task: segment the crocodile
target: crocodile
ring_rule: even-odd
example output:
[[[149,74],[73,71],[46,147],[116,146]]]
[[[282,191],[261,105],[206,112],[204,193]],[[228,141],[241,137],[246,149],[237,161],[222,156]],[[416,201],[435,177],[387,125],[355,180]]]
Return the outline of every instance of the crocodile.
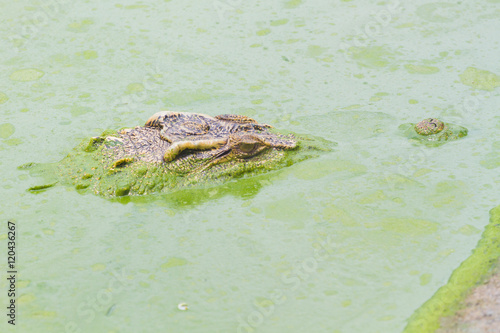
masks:
[[[436,145],[440,145],[448,141],[457,140],[466,136],[467,136],[468,132],[467,128],[454,124],[444,122],[436,118],[427,118],[415,124],[402,124],[399,128],[404,131],[405,135],[412,140],[415,140],[427,144]]]
[[[60,162],[48,164],[29,164],[19,167],[23,169],[32,169],[32,174],[44,176],[48,180],[48,184],[31,187],[30,191],[41,191],[58,183],[69,184],[79,190],[88,191],[107,197],[134,196],[165,192],[190,186],[218,183],[248,175],[253,175],[281,168],[317,155],[317,151],[329,151],[332,143],[320,138],[306,137],[279,133],[271,125],[261,124],[247,116],[227,114],[212,116],[196,113],[163,111],[155,114],[146,121],[145,125],[113,131],[106,131],[99,136],[86,139]]]

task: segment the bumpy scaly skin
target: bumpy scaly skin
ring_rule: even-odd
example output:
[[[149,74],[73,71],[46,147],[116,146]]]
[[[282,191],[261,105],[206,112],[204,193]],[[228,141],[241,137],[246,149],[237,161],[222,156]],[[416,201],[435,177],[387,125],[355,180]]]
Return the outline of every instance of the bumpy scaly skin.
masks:
[[[259,124],[254,120],[245,116],[235,115],[222,115],[214,117],[202,114],[165,111],[154,114],[147,122],[145,126],[160,129],[160,137],[171,144],[164,154],[164,162],[171,162],[182,152],[186,150],[215,150],[214,154],[220,154],[229,150],[240,153],[241,157],[249,157],[266,148],[287,149],[292,149],[296,147],[296,140],[272,134],[267,131],[271,126],[263,124]]]
[[[426,135],[436,134],[440,132],[444,129],[445,126],[443,122],[437,119],[433,118],[428,118],[421,121],[415,125],[415,130],[418,134],[428,136]]]
[[[126,129],[116,132],[106,132],[102,135],[85,141],[57,165],[57,180],[62,183],[69,181],[78,189],[88,189],[97,194],[107,196],[140,195],[168,191],[181,187],[200,183],[219,182],[245,174],[254,174],[286,166],[296,161],[311,157],[311,152],[316,147],[308,146],[300,156],[297,139],[293,136],[275,133],[269,125],[261,124],[248,117],[235,115],[223,115],[215,117],[199,114],[164,111],[156,114],[147,121],[145,126]],[[330,150],[322,147],[318,150]]]
[[[411,139],[417,140],[425,143],[436,144],[441,144],[445,142],[459,139],[467,135],[468,131],[465,127],[448,123],[445,123],[438,119],[434,118],[427,118],[416,124],[412,124],[402,125],[401,129],[405,129],[406,135]]]

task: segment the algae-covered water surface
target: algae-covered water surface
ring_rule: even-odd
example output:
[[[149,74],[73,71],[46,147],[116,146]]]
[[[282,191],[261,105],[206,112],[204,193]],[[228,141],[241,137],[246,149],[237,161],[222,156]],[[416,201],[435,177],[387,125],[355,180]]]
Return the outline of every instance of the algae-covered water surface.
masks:
[[[7,269],[2,269],[0,286],[3,311],[14,298],[16,306],[15,327],[4,314],[0,331],[45,332],[342,332],[402,332],[412,314],[447,282],[454,269],[469,256],[489,221],[489,211],[500,203],[498,192],[500,181],[499,52],[500,4],[497,0],[461,2],[357,1],[284,0],[274,1],[130,1],[111,2],[54,0],[6,2],[0,5],[0,79],[1,223],[0,240],[8,248],[8,220],[16,223],[16,297],[8,297]],[[278,170],[216,184],[176,190],[171,193],[110,199],[64,185],[33,192],[26,189],[41,184],[41,179],[18,167],[27,163],[57,163],[84,139],[112,130],[143,125],[150,116],[163,109],[211,114],[240,114],[287,131],[320,137],[335,143],[333,150]],[[467,136],[436,146],[410,139],[399,126],[434,117],[468,129]],[[7,249],[2,262],[7,264]]]

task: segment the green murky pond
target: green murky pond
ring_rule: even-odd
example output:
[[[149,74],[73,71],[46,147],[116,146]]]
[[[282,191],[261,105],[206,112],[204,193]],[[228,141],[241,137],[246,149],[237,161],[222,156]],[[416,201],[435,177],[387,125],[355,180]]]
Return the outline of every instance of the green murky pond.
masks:
[[[78,2],[57,0],[4,2],[0,7],[0,85],[1,217],[0,239],[6,244],[8,218],[18,223],[17,328],[2,320],[1,331],[54,332],[402,332],[408,317],[446,282],[454,268],[469,256],[489,218],[488,211],[498,205],[500,155],[499,64],[500,4],[498,0],[461,2],[359,1],[282,0],[246,2],[242,0]],[[113,201],[60,186],[35,194],[25,191],[40,180],[16,168],[26,162],[54,162],[63,158],[83,138],[97,135],[104,130],[141,125],[153,113],[166,109],[210,114],[239,113],[286,130],[317,135],[338,143],[333,152],[256,178],[241,179],[216,187],[179,191],[169,196]],[[398,125],[434,116],[470,129],[468,137],[435,148],[412,143],[398,131]],[[7,280],[0,279],[2,307],[7,306]]]

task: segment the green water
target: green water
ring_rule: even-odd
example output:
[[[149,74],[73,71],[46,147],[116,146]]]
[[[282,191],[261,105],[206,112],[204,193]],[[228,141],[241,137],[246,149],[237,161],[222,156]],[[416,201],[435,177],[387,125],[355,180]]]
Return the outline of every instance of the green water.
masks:
[[[498,67],[500,16],[499,1],[437,2],[416,5],[406,1],[371,2],[367,1],[172,1],[64,2],[20,1],[0,4],[0,120],[2,244],[6,244],[8,218],[18,222],[18,321],[15,329],[2,320],[0,331],[45,332],[304,332],[401,332],[412,313],[446,282],[454,268],[469,256],[489,219],[488,210],[498,205],[500,132]],[[333,152],[254,179],[243,179],[218,187],[179,192],[166,197],[113,201],[60,186],[35,195],[25,190],[41,181],[15,168],[27,162],[53,162],[61,159],[83,138],[98,135],[102,130],[141,125],[155,112],[166,109],[210,114],[239,113],[286,130],[317,135],[339,143]],[[398,130],[398,125],[434,116],[470,129],[467,138],[437,147],[411,144]],[[2,277],[0,284],[2,307],[7,304],[7,281]],[[177,309],[185,301],[188,311]]]

